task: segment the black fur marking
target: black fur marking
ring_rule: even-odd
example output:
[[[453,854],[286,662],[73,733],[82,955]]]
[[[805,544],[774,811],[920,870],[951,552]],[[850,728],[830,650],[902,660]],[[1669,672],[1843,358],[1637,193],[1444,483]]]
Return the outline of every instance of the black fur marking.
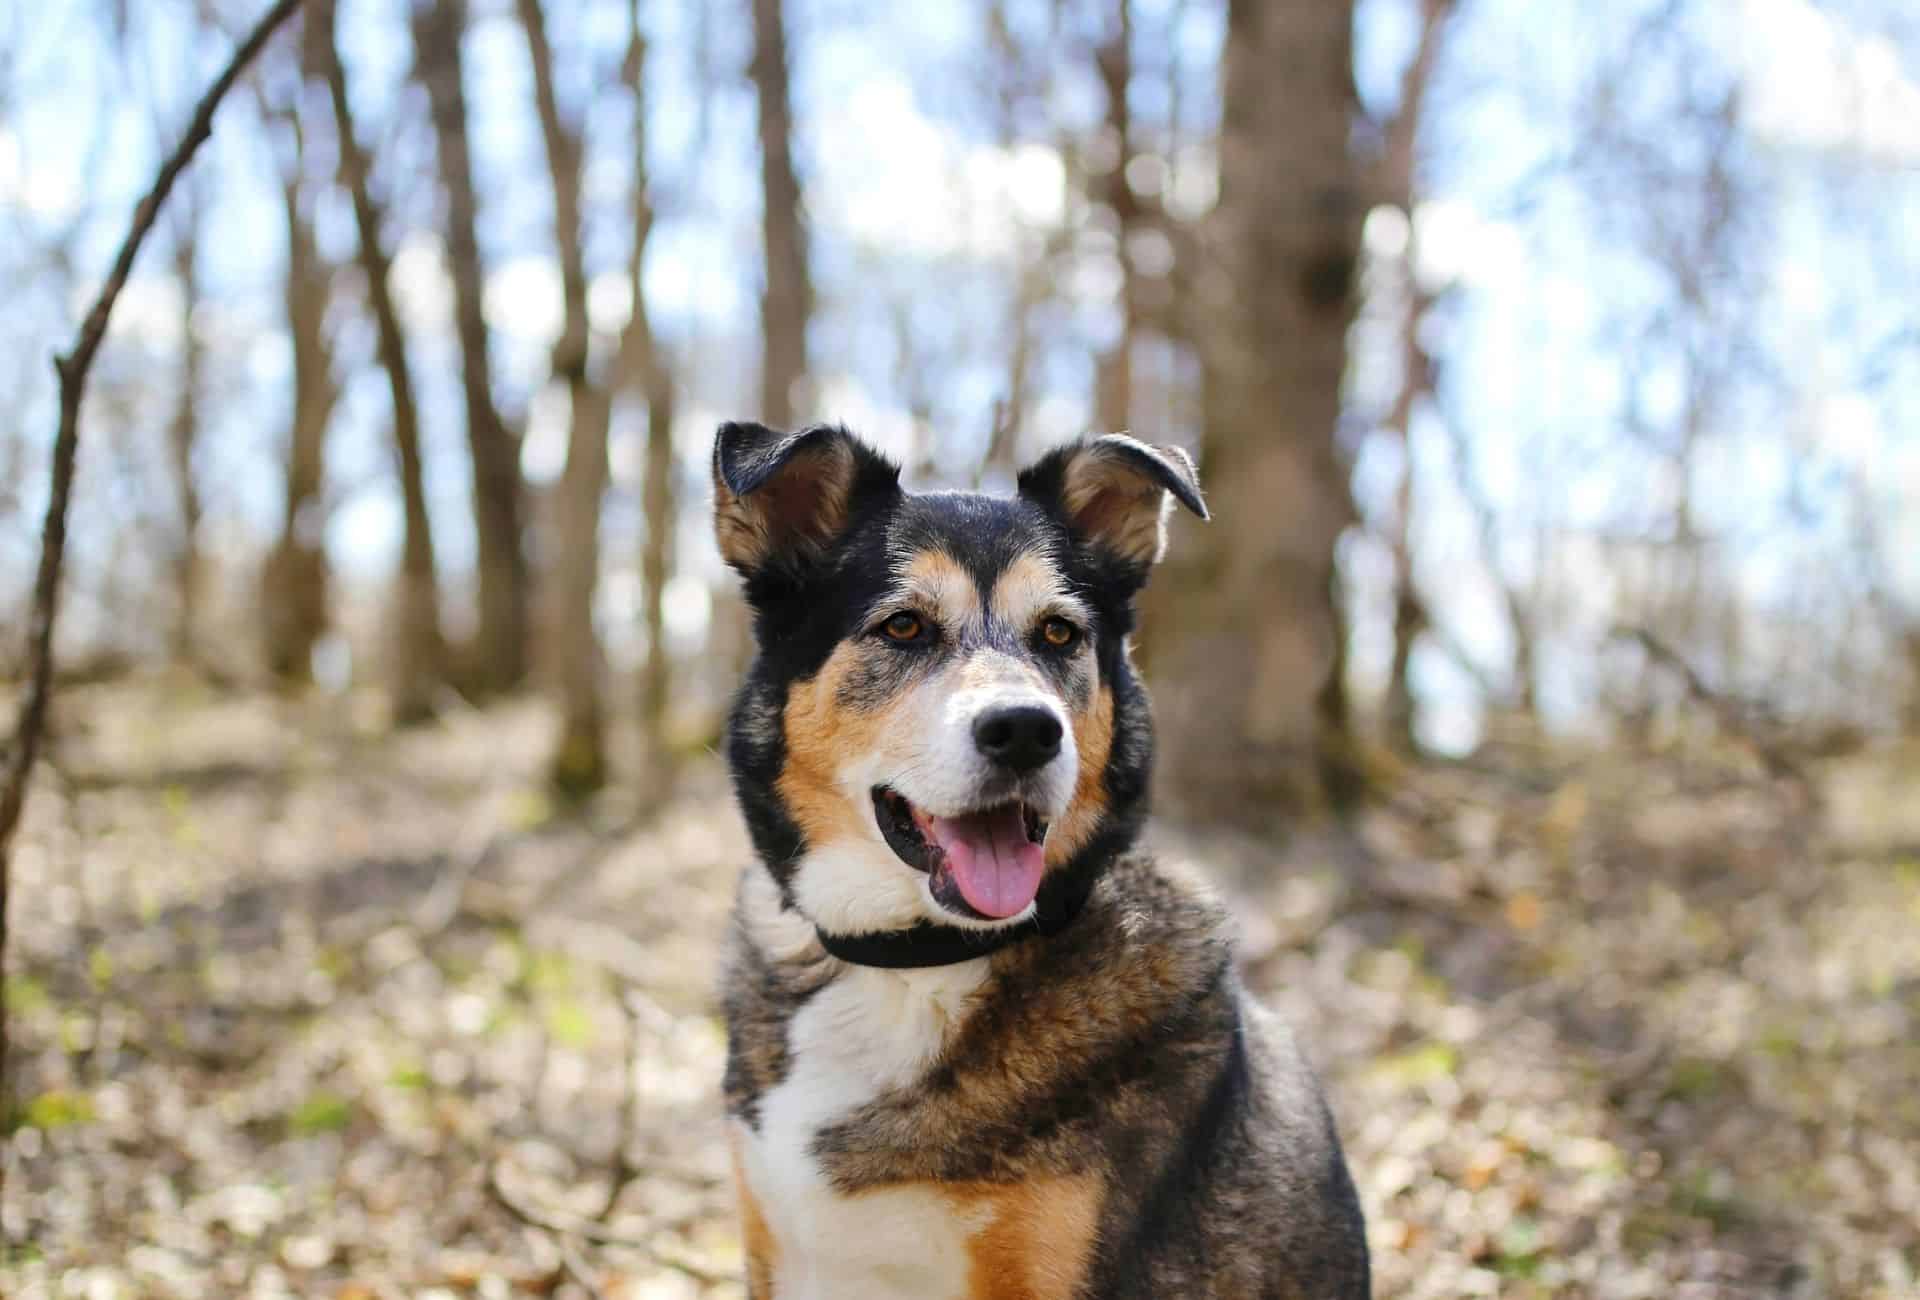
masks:
[[[1236,1008],[1225,1059],[1215,1079],[1137,1208],[1131,1214],[1133,1230],[1129,1237],[1115,1244],[1101,1256],[1101,1284],[1093,1288],[1095,1295],[1147,1294],[1127,1289],[1150,1277],[1152,1263],[1172,1255],[1192,1277],[1204,1278],[1215,1273],[1205,1256],[1208,1237],[1204,1220],[1212,1209],[1207,1194],[1216,1181],[1219,1154],[1234,1143],[1232,1128],[1245,1122],[1253,1082],[1243,1026]]]
[[[792,1018],[833,977],[826,962],[771,964],[745,933],[745,919],[737,906],[733,921],[735,936],[729,947],[730,968],[723,982],[723,1005],[729,1050],[721,1087],[729,1113],[742,1119],[752,1129],[759,1130],[759,1099],[784,1079],[788,1068],[786,1029]]]
[[[785,697],[784,685],[761,678],[757,672],[748,678],[737,695],[726,739],[726,752],[733,787],[756,852],[779,886],[783,899],[791,906],[791,879],[805,848],[804,838],[778,793],[776,783],[785,761],[786,750],[781,713]]]

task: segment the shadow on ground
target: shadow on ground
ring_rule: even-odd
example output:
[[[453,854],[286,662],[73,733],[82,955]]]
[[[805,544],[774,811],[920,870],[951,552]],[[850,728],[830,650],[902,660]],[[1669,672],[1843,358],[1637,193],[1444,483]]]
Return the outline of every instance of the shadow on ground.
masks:
[[[723,1041],[710,1004],[715,948],[745,846],[717,769],[696,766],[674,791],[558,817],[538,789],[548,718],[525,704],[384,738],[328,703],[186,699],[119,685],[74,693],[64,710],[59,770],[37,790],[16,883],[16,953],[6,992],[20,1046],[5,1206],[5,1295],[561,1295],[740,1296],[716,1095]],[[1161,841],[1221,879],[1242,920],[1250,981],[1283,1009],[1326,1072],[1369,1212],[1380,1296],[1910,1297],[1920,1260],[1920,864],[1866,842],[1726,754],[1561,757],[1528,752],[1418,773],[1349,831],[1273,847],[1167,829]]]

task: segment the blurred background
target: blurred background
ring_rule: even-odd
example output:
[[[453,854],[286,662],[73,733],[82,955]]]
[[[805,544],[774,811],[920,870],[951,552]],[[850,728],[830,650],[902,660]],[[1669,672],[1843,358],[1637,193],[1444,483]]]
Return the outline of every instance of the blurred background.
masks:
[[[713,752],[748,647],[745,615],[710,538],[707,456],[719,420],[845,421],[929,485],[1008,490],[1021,464],[1077,433],[1122,429],[1196,454],[1215,521],[1182,521],[1145,605],[1138,655],[1158,700],[1165,844],[1207,862],[1241,910],[1251,980],[1288,1010],[1328,1074],[1370,1216],[1382,1296],[1913,1296],[1920,1286],[1920,202],[1920,13],[1904,0],[929,0],[310,0],[229,99],[126,286],[90,385],[51,735],[16,863],[4,1290],[23,1295],[741,1294],[717,1119],[712,954],[744,847]],[[257,6],[225,0],[6,0],[0,22],[0,700],[18,683],[55,411],[51,357],[94,294],[139,196]]]

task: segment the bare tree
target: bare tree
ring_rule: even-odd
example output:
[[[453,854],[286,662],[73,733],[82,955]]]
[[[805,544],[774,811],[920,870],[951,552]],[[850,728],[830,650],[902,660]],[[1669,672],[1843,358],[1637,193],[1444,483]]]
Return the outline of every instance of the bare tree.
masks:
[[[445,227],[461,356],[476,527],[478,628],[464,680],[481,691],[508,690],[524,678],[528,645],[529,577],[523,546],[523,501],[518,444],[493,401],[488,332],[483,309],[484,274],[477,239],[478,202],[470,150],[462,48],[468,17],[466,0],[415,0],[412,11],[417,77],[426,87],[435,135],[438,167],[446,204]]]
[[[1384,710],[1388,741],[1405,754],[1415,750],[1414,701],[1410,675],[1414,646],[1431,621],[1416,578],[1410,534],[1416,484],[1411,433],[1415,412],[1429,400],[1433,386],[1433,365],[1421,342],[1421,326],[1434,302],[1418,275],[1418,236],[1415,224],[1418,194],[1416,161],[1420,132],[1443,30],[1456,0],[1422,0],[1420,38],[1402,77],[1396,111],[1386,126],[1382,179],[1387,198],[1403,212],[1407,234],[1400,264],[1401,318],[1399,322],[1400,383],[1384,426],[1401,443],[1403,468],[1385,535],[1393,560],[1393,649]]]
[[[444,648],[440,627],[433,541],[425,492],[418,415],[404,337],[389,282],[392,263],[381,239],[382,214],[371,190],[369,158],[355,134],[346,73],[335,35],[336,0],[316,0],[309,24],[310,39],[322,40],[326,81],[334,115],[342,182],[351,196],[359,238],[359,252],[369,303],[376,322],[379,360],[388,380],[404,510],[404,540],[393,651],[394,715],[400,721],[417,721],[433,712],[435,687],[443,680]]]
[[[1131,249],[1141,226],[1141,207],[1126,176],[1136,146],[1129,95],[1134,79],[1132,0],[1112,0],[1111,28],[1095,52],[1094,62],[1106,96],[1106,133],[1112,144],[1111,164],[1100,186],[1100,197],[1112,214],[1120,276],[1121,332],[1112,349],[1099,359],[1096,387],[1096,425],[1104,431],[1126,431],[1132,423],[1134,350],[1139,331],[1139,293]]]
[[[165,156],[151,188],[140,202],[104,284],[82,324],[70,349],[55,359],[59,393],[58,420],[51,461],[50,483],[28,629],[28,685],[14,736],[0,771],[0,968],[4,968],[11,875],[11,847],[44,736],[53,680],[53,647],[67,537],[67,519],[79,446],[79,418],[89,373],[108,326],[113,308],[130,274],[139,249],[178,178],[211,133],[215,111],[249,63],[298,6],[301,0],[278,0],[252,28],[196,106],[180,142]],[[0,999],[0,1101],[9,1097],[7,1066],[9,1041],[5,999]],[[4,1197],[4,1162],[0,1162],[0,1198]]]
[[[170,646],[175,663],[190,664],[195,660],[195,634],[200,611],[203,576],[199,542],[202,508],[194,464],[197,435],[201,419],[200,398],[204,375],[205,349],[194,319],[200,304],[199,258],[203,203],[198,187],[190,178],[183,188],[183,202],[176,210],[173,268],[180,290],[181,367],[174,412],[169,428],[168,451],[176,489],[179,529],[174,558],[176,605]]]
[[[762,341],[761,419],[778,428],[794,424],[796,392],[806,372],[806,333],[813,305],[799,186],[792,155],[793,132],[784,0],[753,0],[754,46],[750,74],[757,92],[763,210],[764,285],[761,309]]]
[[[328,576],[324,539],[325,436],[338,396],[332,343],[326,326],[334,269],[318,248],[312,214],[313,188],[305,172],[310,151],[306,127],[296,103],[279,110],[267,107],[268,118],[287,139],[280,183],[287,247],[283,299],[292,355],[292,394],[284,474],[284,499],[280,533],[264,567],[260,593],[265,659],[274,679],[295,685],[310,680],[313,650],[328,624]],[[323,79],[318,42],[308,42],[309,76]]]
[[[1225,51],[1219,199],[1210,236],[1215,258],[1202,292],[1210,323],[1201,340],[1206,387],[1203,468],[1217,521],[1211,528],[1182,530],[1155,614],[1162,622],[1153,668],[1166,699],[1163,787],[1187,811],[1260,823],[1341,800],[1355,793],[1339,668],[1342,633],[1335,601],[1335,544],[1353,513],[1336,441],[1363,205],[1349,143],[1353,123],[1352,4],[1275,5],[1258,0],[1231,0]]]
[[[664,592],[672,566],[675,517],[672,427],[675,405],[673,381],[654,332],[644,287],[644,257],[656,214],[646,140],[646,39],[641,21],[639,0],[629,0],[629,43],[622,74],[629,91],[633,114],[634,228],[629,270],[632,308],[622,339],[619,369],[621,379],[640,382],[647,409],[647,438],[641,500],[646,532],[640,561],[647,651],[640,682],[640,722],[658,763],[667,758],[664,729],[671,683],[671,664],[666,648]]]
[[[561,270],[564,307],[562,333],[553,350],[552,373],[569,391],[571,428],[567,460],[558,491],[553,644],[561,703],[561,731],[550,769],[555,785],[573,795],[597,790],[606,778],[605,714],[600,683],[602,656],[593,617],[599,565],[598,531],[609,472],[607,441],[611,414],[610,396],[593,382],[589,372],[590,333],[582,215],[583,147],[579,128],[563,116],[555,90],[554,61],[540,0],[516,0],[516,8],[525,32],[534,79],[535,96],[554,197],[554,229]]]

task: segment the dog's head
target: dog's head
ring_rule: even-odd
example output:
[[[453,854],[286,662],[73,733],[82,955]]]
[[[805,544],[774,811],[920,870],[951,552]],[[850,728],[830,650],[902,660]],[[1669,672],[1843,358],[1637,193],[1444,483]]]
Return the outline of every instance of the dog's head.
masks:
[[[725,424],[717,437],[713,467],[719,549],[744,579],[759,651],[734,709],[727,750],[737,792],[758,850],[789,902],[822,929],[848,934],[899,929],[921,920],[982,928],[1018,923],[1041,893],[1098,871],[1138,834],[1151,756],[1149,708],[1127,657],[1134,599],[1164,548],[1167,517],[1175,500],[1206,517],[1191,464],[1184,454],[1113,435],[1061,446],[1021,473],[1015,497],[903,491],[896,466],[842,428],[819,426],[787,434],[752,424]]]

